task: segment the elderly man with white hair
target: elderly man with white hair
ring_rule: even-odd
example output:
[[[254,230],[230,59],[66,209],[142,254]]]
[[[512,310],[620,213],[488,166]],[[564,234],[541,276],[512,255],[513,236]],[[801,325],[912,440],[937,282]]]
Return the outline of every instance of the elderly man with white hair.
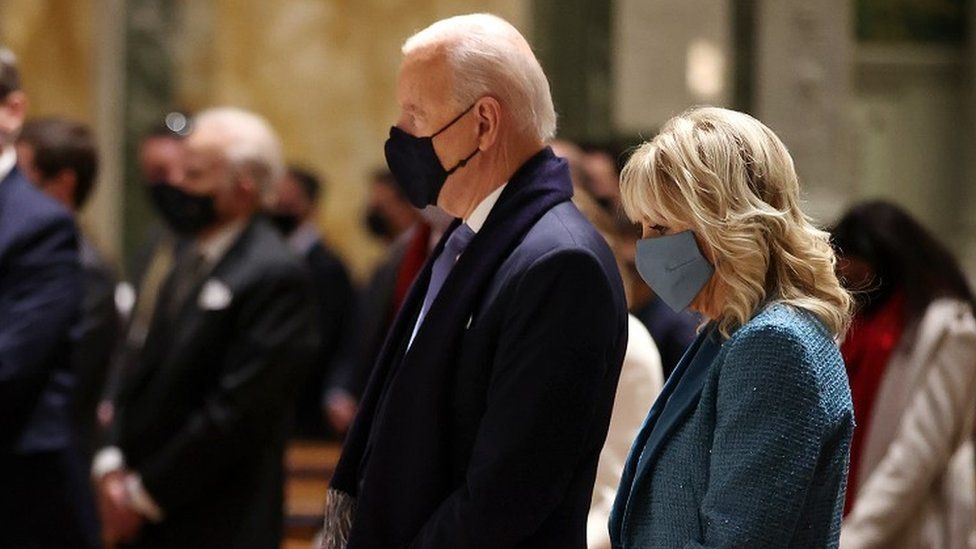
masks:
[[[205,547],[270,548],[279,546],[282,533],[282,463],[286,428],[296,383],[315,344],[310,282],[300,261],[291,255],[275,228],[257,213],[272,182],[283,173],[280,142],[264,119],[240,109],[220,108],[203,112],[193,120],[193,131],[186,140],[185,177],[174,184],[162,184],[155,198],[165,219],[188,240],[162,288],[143,350],[120,386],[110,446],[98,452],[92,472],[99,485],[102,516],[109,539],[136,547]]]
[[[569,167],[545,145],[555,132],[555,115],[547,81],[528,44],[515,28],[498,17],[480,14],[450,18],[433,24],[405,42],[397,92],[401,113],[385,147],[390,171],[417,207],[435,204],[456,218],[416,280],[388,336],[331,483],[324,526],[324,547],[581,548],[586,545],[586,523],[598,458],[606,433],[626,340],[626,310],[620,277],[606,243],[573,205]]]

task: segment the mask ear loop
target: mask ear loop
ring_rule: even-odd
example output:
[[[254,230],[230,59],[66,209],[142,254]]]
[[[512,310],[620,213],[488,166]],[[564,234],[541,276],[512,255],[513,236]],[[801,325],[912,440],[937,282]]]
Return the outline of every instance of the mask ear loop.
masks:
[[[465,115],[472,110],[477,103],[477,102],[473,103],[466,109],[459,114],[453,119],[435,133],[429,136],[431,138],[435,137],[442,133],[454,124],[459,120]]]
[[[446,175],[449,176],[459,169],[465,167],[470,159],[474,157],[480,151],[480,147],[478,147],[470,154],[465,158],[461,160],[453,167],[449,170],[446,171]]]
[[[452,120],[435,133],[429,137],[432,139],[450,127],[465,115],[472,110],[477,103],[477,100],[469,106],[469,107],[459,114]],[[478,147],[466,157],[458,162],[454,167],[446,171],[446,176],[450,176],[459,169],[465,167],[470,160],[480,151],[480,147]]]

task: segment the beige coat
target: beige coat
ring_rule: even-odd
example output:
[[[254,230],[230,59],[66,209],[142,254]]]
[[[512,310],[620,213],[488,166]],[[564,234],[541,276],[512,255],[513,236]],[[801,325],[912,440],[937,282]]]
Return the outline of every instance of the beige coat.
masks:
[[[927,309],[914,338],[900,343],[893,353],[881,382],[869,425],[865,437],[859,472],[860,485],[847,488],[858,491],[854,507],[842,523],[841,549],[882,548],[927,548],[950,549],[967,547],[974,528],[974,501],[976,493],[972,432],[976,405],[976,325],[971,308],[960,301],[944,299],[933,302]]]
[[[588,517],[587,536],[589,549],[607,549],[611,547],[609,536],[609,515],[629,452],[634,440],[663,385],[663,372],[659,353],[653,340],[644,325],[630,314],[628,342],[612,413],[607,439],[600,455],[591,509]]]

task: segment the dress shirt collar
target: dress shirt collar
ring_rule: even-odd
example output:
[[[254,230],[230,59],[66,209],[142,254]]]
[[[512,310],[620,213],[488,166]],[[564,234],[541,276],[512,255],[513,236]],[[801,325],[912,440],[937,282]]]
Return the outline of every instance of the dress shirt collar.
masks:
[[[10,173],[16,165],[16,154],[14,146],[10,145],[0,150],[0,182],[2,182]]]
[[[471,228],[473,232],[478,233],[483,226],[494,206],[508,183],[506,182],[490,194],[484,198],[464,222],[467,225]]]
[[[299,257],[303,257],[308,254],[312,247],[321,239],[318,231],[314,224],[310,221],[306,220],[299,225],[287,238],[287,243],[292,252]]]
[[[246,220],[237,220],[221,228],[216,232],[205,239],[199,240],[196,243],[197,251],[202,255],[209,265],[213,265],[220,261],[237,239],[243,231],[246,225]]]

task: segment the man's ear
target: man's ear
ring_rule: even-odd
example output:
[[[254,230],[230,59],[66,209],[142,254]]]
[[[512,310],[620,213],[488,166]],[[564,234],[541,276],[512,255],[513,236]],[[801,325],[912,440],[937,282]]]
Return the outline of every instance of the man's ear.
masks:
[[[26,94],[21,91],[15,91],[10,93],[0,103],[0,146],[4,146],[5,142],[10,141],[6,144],[13,144],[14,139],[18,133],[26,117],[28,103]]]
[[[19,90],[9,93],[0,105],[0,109],[3,109],[3,114],[4,118],[8,118],[17,125],[17,129],[24,123],[24,119],[27,118],[27,94]]]
[[[77,185],[77,176],[75,172],[65,167],[52,177],[48,178],[43,178],[36,182],[37,186],[42,189],[45,193],[59,201],[67,208],[73,211],[77,209],[76,195]]]
[[[238,175],[237,180],[237,184],[240,191],[237,195],[240,199],[248,202],[252,202],[260,208],[263,204],[263,198],[260,186],[253,176],[245,170],[241,170]]]
[[[16,117],[22,122],[26,117],[28,102],[26,94],[22,91],[18,90],[18,91],[11,92],[3,102],[3,106],[8,110],[9,114]]]
[[[55,178],[56,183],[62,194],[64,203],[72,205],[72,209],[76,209],[80,206],[77,201],[77,195],[78,181],[76,172],[72,170],[65,168],[58,173]]]
[[[494,145],[498,138],[502,111],[499,101],[496,98],[489,96],[480,99],[475,109],[475,113],[478,126],[479,146],[480,150],[485,150]]]

